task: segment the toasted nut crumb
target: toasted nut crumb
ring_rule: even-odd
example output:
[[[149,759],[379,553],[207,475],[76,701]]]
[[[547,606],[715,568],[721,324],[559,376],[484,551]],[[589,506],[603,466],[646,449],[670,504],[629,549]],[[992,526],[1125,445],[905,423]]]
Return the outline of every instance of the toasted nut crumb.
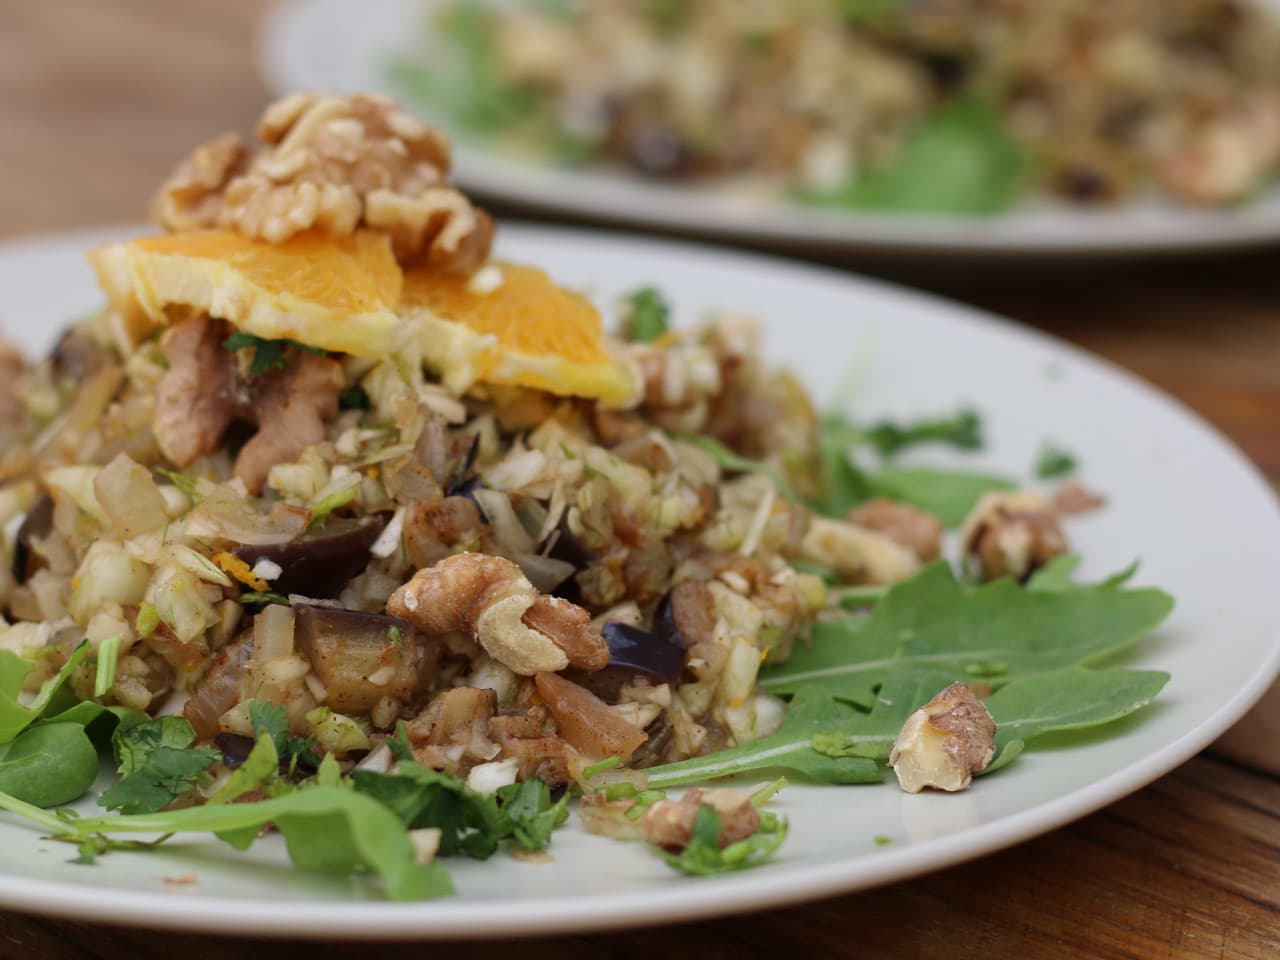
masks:
[[[687,846],[692,838],[693,830],[698,811],[702,805],[712,806],[722,818],[722,829],[719,840],[720,848],[752,835],[758,829],[760,821],[758,812],[748,796],[740,792],[728,789],[701,790],[693,789],[688,791],[678,800],[660,800],[648,808],[641,821],[646,841],[676,852]]]
[[[856,526],[879,533],[913,552],[920,561],[927,562],[937,558],[941,554],[942,522],[936,517],[905,503],[899,503],[884,497],[879,497],[850,510],[846,519]]]
[[[956,682],[947,687],[907,719],[893,745],[889,760],[903,790],[914,794],[926,787],[954,792],[968,788],[974,774],[984,770],[994,756],[994,737],[996,725],[985,706],[964,683]]]
[[[1052,504],[1034,491],[995,492],[984,495],[971,512],[962,529],[961,542],[964,555],[976,561],[979,575],[986,581],[1008,576],[1021,580],[1068,549]]]

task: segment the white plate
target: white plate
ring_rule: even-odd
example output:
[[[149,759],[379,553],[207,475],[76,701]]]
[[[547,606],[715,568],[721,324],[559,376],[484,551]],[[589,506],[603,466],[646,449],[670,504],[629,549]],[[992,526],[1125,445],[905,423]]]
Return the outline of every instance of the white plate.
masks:
[[[1080,455],[1088,483],[1108,493],[1109,508],[1070,527],[1090,578],[1099,578],[1141,557],[1140,581],[1170,589],[1179,603],[1168,623],[1139,647],[1133,662],[1172,671],[1173,678],[1155,706],[1088,745],[1031,752],[1011,768],[958,795],[904,795],[895,787],[788,787],[778,805],[793,829],[776,862],[755,871],[712,880],[680,877],[642,847],[584,835],[573,822],[554,838],[552,864],[450,861],[460,894],[455,900],[408,905],[380,902],[371,883],[307,875],[288,869],[279,838],[267,838],[245,857],[211,839],[183,841],[153,854],[112,853],[93,867],[70,865],[68,849],[7,818],[0,819],[0,906],[148,925],[320,937],[470,937],[573,930],[669,921],[764,907],[886,883],[981,855],[1064,824],[1143,786],[1199,751],[1245,711],[1280,668],[1280,514],[1265,482],[1232,446],[1182,407],[1127,374],[1048,337],[955,305],[853,277],[765,258],[594,233],[507,226],[499,232],[502,255],[534,262],[605,300],[642,283],[660,283],[686,325],[713,307],[745,306],[764,318],[771,358],[800,371],[817,396],[830,395],[858,343],[879,342],[858,402],[863,416],[934,414],[967,400],[987,414],[991,447],[973,462],[1024,476],[1043,437],[1051,437]],[[64,235],[0,247],[0,322],[32,348],[51,344],[62,321],[92,307],[99,300],[80,251],[100,234]],[[163,882],[190,873],[198,880],[185,887]],[[877,834],[895,838],[889,847],[874,844]]]
[[[597,219],[773,245],[794,244],[808,248],[893,253],[949,251],[974,255],[1027,256],[1144,253],[1242,246],[1280,239],[1280,185],[1239,211],[1193,211],[1151,199],[1110,211],[1087,211],[1058,206],[1026,207],[992,217],[964,218],[827,210],[792,204],[751,202],[704,188],[663,185],[620,173],[567,170],[525,161],[468,141],[446,118],[435,117],[457,140],[455,175],[460,185],[484,197]],[[430,24],[426,11],[436,0],[287,0],[269,11],[259,38],[259,63],[268,86],[278,95],[308,88],[347,92],[378,90],[399,95],[388,81],[386,67],[395,53],[422,48]],[[422,105],[405,101],[408,107],[422,112]],[[1264,1],[1280,11],[1280,0]]]

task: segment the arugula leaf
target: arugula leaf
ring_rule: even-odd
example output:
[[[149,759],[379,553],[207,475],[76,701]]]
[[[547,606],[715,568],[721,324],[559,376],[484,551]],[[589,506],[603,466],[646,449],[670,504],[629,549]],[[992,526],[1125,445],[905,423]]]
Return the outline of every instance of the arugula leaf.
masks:
[[[986,705],[997,725],[996,744],[1004,765],[1019,754],[1027,741],[1050,731],[1083,728],[1107,723],[1131,714],[1152,701],[1168,680],[1168,673],[1117,668],[1098,670],[1071,667],[1013,680],[986,700]],[[838,733],[825,733],[814,738],[813,748],[829,756],[864,757],[884,762],[898,733],[908,717],[958,677],[943,670],[891,675],[877,693],[870,711],[848,721]],[[992,764],[985,773],[999,768]],[[1012,747],[1011,756],[1003,756]]]
[[[0,744],[0,791],[38,807],[54,807],[74,801],[88,791],[96,778],[99,768],[97,751],[81,726],[73,723],[42,723],[26,730],[8,743]]]
[[[687,846],[677,854],[662,854],[671,867],[690,875],[707,876],[749,868],[765,862],[775,854],[785,839],[788,829],[786,820],[770,812],[761,811],[759,828],[750,836],[721,848],[719,841],[723,826],[722,818],[712,806],[703,803],[696,814],[691,840]]]
[[[821,495],[813,499],[812,507],[829,516],[843,518],[852,507],[878,496],[904,502],[936,516],[949,528],[960,525],[981,496],[988,491],[1013,489],[1016,485],[1007,478],[979,472],[906,467],[885,467],[875,471],[860,469],[850,459],[851,452],[860,445],[872,443],[894,452],[894,443],[922,442],[909,439],[905,434],[909,428],[892,427],[887,432],[882,424],[871,429],[882,431],[879,442],[839,414],[827,414],[821,419],[818,442],[818,453],[822,471]],[[969,442],[968,426],[950,423],[961,442]],[[942,432],[939,422],[924,425],[929,431]]]
[[[922,418],[904,425],[888,420],[880,421],[865,430],[866,441],[878,451],[882,457],[889,458],[910,447],[926,443],[936,442],[964,450],[977,450],[983,447],[982,424],[980,416],[973,409],[963,409],[950,417]]]
[[[771,479],[781,495],[791,503],[801,503],[800,499],[793,488],[782,474],[768,464],[741,456],[713,437],[705,435],[698,435],[685,438],[688,442],[710,454],[723,469],[734,472],[749,472],[762,474]]]
[[[84,660],[88,652],[88,642],[83,640],[74,650],[57,674],[45,681],[30,704],[24,706],[19,699],[26,677],[34,668],[35,664],[20,657],[8,650],[0,649],[0,744],[10,742],[41,716],[55,694]]]
[[[758,684],[762,690],[782,695],[812,686],[867,708],[873,703],[875,690],[890,676],[905,671],[938,671],[959,677],[989,679],[994,686],[1027,675],[1087,663],[1127,647],[1159,625],[1173,607],[1172,597],[1156,589],[1127,590],[1104,584],[1061,591],[1028,590],[1007,579],[976,587],[959,584],[947,564],[938,560],[907,581],[894,585],[867,618],[818,623],[808,647],[798,647],[786,662],[763,670]]]
[[[522,848],[531,852],[541,850],[550,842],[553,831],[568,819],[568,793],[563,794],[559,801],[552,803],[549,786],[542,779],[535,778],[500,788],[496,794],[505,821],[504,828],[508,830],[512,839]]]
[[[865,476],[871,496],[883,496],[910,504],[939,518],[947,528],[953,528],[961,525],[981,497],[986,492],[1015,489],[1017,485],[1007,478],[979,472],[913,468],[887,468]]]
[[[111,739],[121,781],[103,793],[98,802],[107,809],[117,809],[127,814],[150,813],[164,808],[191,790],[199,776],[220,758],[218,752],[208,747],[188,749],[197,737],[188,720],[178,717],[164,716],[128,727],[119,727]]]
[[[326,350],[291,339],[268,339],[259,337],[241,330],[237,330],[223,342],[222,347],[233,352],[243,349],[251,348],[255,351],[248,371],[251,376],[260,375],[271,369],[284,369],[286,365],[284,350],[290,346],[313,354],[324,355]]]
[[[842,735],[850,725],[861,723],[864,714],[818,690],[800,690],[793,698],[781,728],[769,736],[709,755],[654,767],[645,771],[649,786],[663,788],[749,772],[784,771],[817,783],[840,784],[880,782],[883,778],[874,761],[860,756],[833,756],[814,748],[815,739]]]
[[[653,342],[668,331],[669,306],[658,290],[653,287],[645,287],[637,290],[626,296],[625,300],[628,305],[628,311],[624,324],[624,337],[635,342]]]
[[[985,703],[997,725],[996,744],[999,749],[1015,741],[1024,742],[1046,733],[1101,725],[1128,715],[1149,704],[1169,680],[1169,674],[1161,671],[1122,669],[1091,670],[1075,667],[1016,680],[996,691]]]
[[[1077,459],[1070,453],[1046,442],[1041,447],[1037,455],[1034,474],[1041,479],[1049,479],[1069,474],[1075,472],[1078,466]]]
[[[440,864],[416,864],[413,844],[403,824],[394,814],[369,797],[340,786],[319,786],[254,803],[208,805],[148,814],[69,819],[49,813],[8,794],[0,792],[0,808],[25,817],[62,840],[81,843],[97,836],[127,833],[214,833],[237,850],[247,849],[269,823],[283,834],[292,862],[300,869],[339,875],[377,872],[389,897],[396,900],[416,900],[450,894],[453,890],[447,871]]]
[[[896,157],[888,165],[859,173],[847,185],[833,192],[806,195],[810,201],[873,210],[972,215],[995,213],[1008,207],[1018,197],[1029,168],[1027,155],[1006,130],[998,110],[988,102],[974,98],[960,98],[936,108],[907,135]]]

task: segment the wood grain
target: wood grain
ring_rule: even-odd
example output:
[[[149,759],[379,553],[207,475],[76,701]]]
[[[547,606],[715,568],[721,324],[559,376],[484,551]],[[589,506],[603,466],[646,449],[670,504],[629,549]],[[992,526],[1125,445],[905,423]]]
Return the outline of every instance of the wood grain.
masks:
[[[1080,957],[1261,960],[1280,958],[1280,778],[1203,755],[1154,785],[1092,817],[1009,851],[911,882],[786,910],[638,932],[527,941],[518,947],[521,960],[586,958],[927,957],[1054,960]],[[193,145],[226,128],[249,129],[265,97],[252,60],[254,22],[266,5],[250,0],[58,0],[42,3],[0,0],[0,236],[136,219],[159,178]],[[1229,434],[1274,481],[1280,479],[1280,276],[1272,249],[1244,255],[1178,259],[1169,263],[1095,262],[1084,267],[950,268],[924,262],[891,265],[894,276],[1031,323],[1102,354],[1175,394]],[[308,956],[368,960],[407,954],[406,947],[327,944],[300,948],[255,941],[163,934],[0,913],[0,958],[254,960],[305,951]],[[1257,764],[1280,762],[1275,721],[1280,708],[1229,752]],[[509,944],[484,943],[413,948],[418,952],[509,960]]]

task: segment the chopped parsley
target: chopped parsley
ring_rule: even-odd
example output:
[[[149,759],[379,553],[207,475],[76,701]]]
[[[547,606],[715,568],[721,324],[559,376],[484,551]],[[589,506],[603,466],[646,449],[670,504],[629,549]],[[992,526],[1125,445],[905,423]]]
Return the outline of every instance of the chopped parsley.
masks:
[[[243,349],[254,348],[254,354],[249,367],[249,374],[253,376],[262,374],[272,369],[285,369],[285,349],[291,346],[314,354],[323,355],[327,352],[322,349],[290,339],[267,339],[242,331],[237,331],[223,342],[223,347],[234,352]]]
[[[1066,475],[1075,472],[1078,466],[1077,458],[1070,453],[1059,448],[1046,441],[1041,447],[1037,455],[1035,466],[1035,475],[1041,479],[1050,479]]]

